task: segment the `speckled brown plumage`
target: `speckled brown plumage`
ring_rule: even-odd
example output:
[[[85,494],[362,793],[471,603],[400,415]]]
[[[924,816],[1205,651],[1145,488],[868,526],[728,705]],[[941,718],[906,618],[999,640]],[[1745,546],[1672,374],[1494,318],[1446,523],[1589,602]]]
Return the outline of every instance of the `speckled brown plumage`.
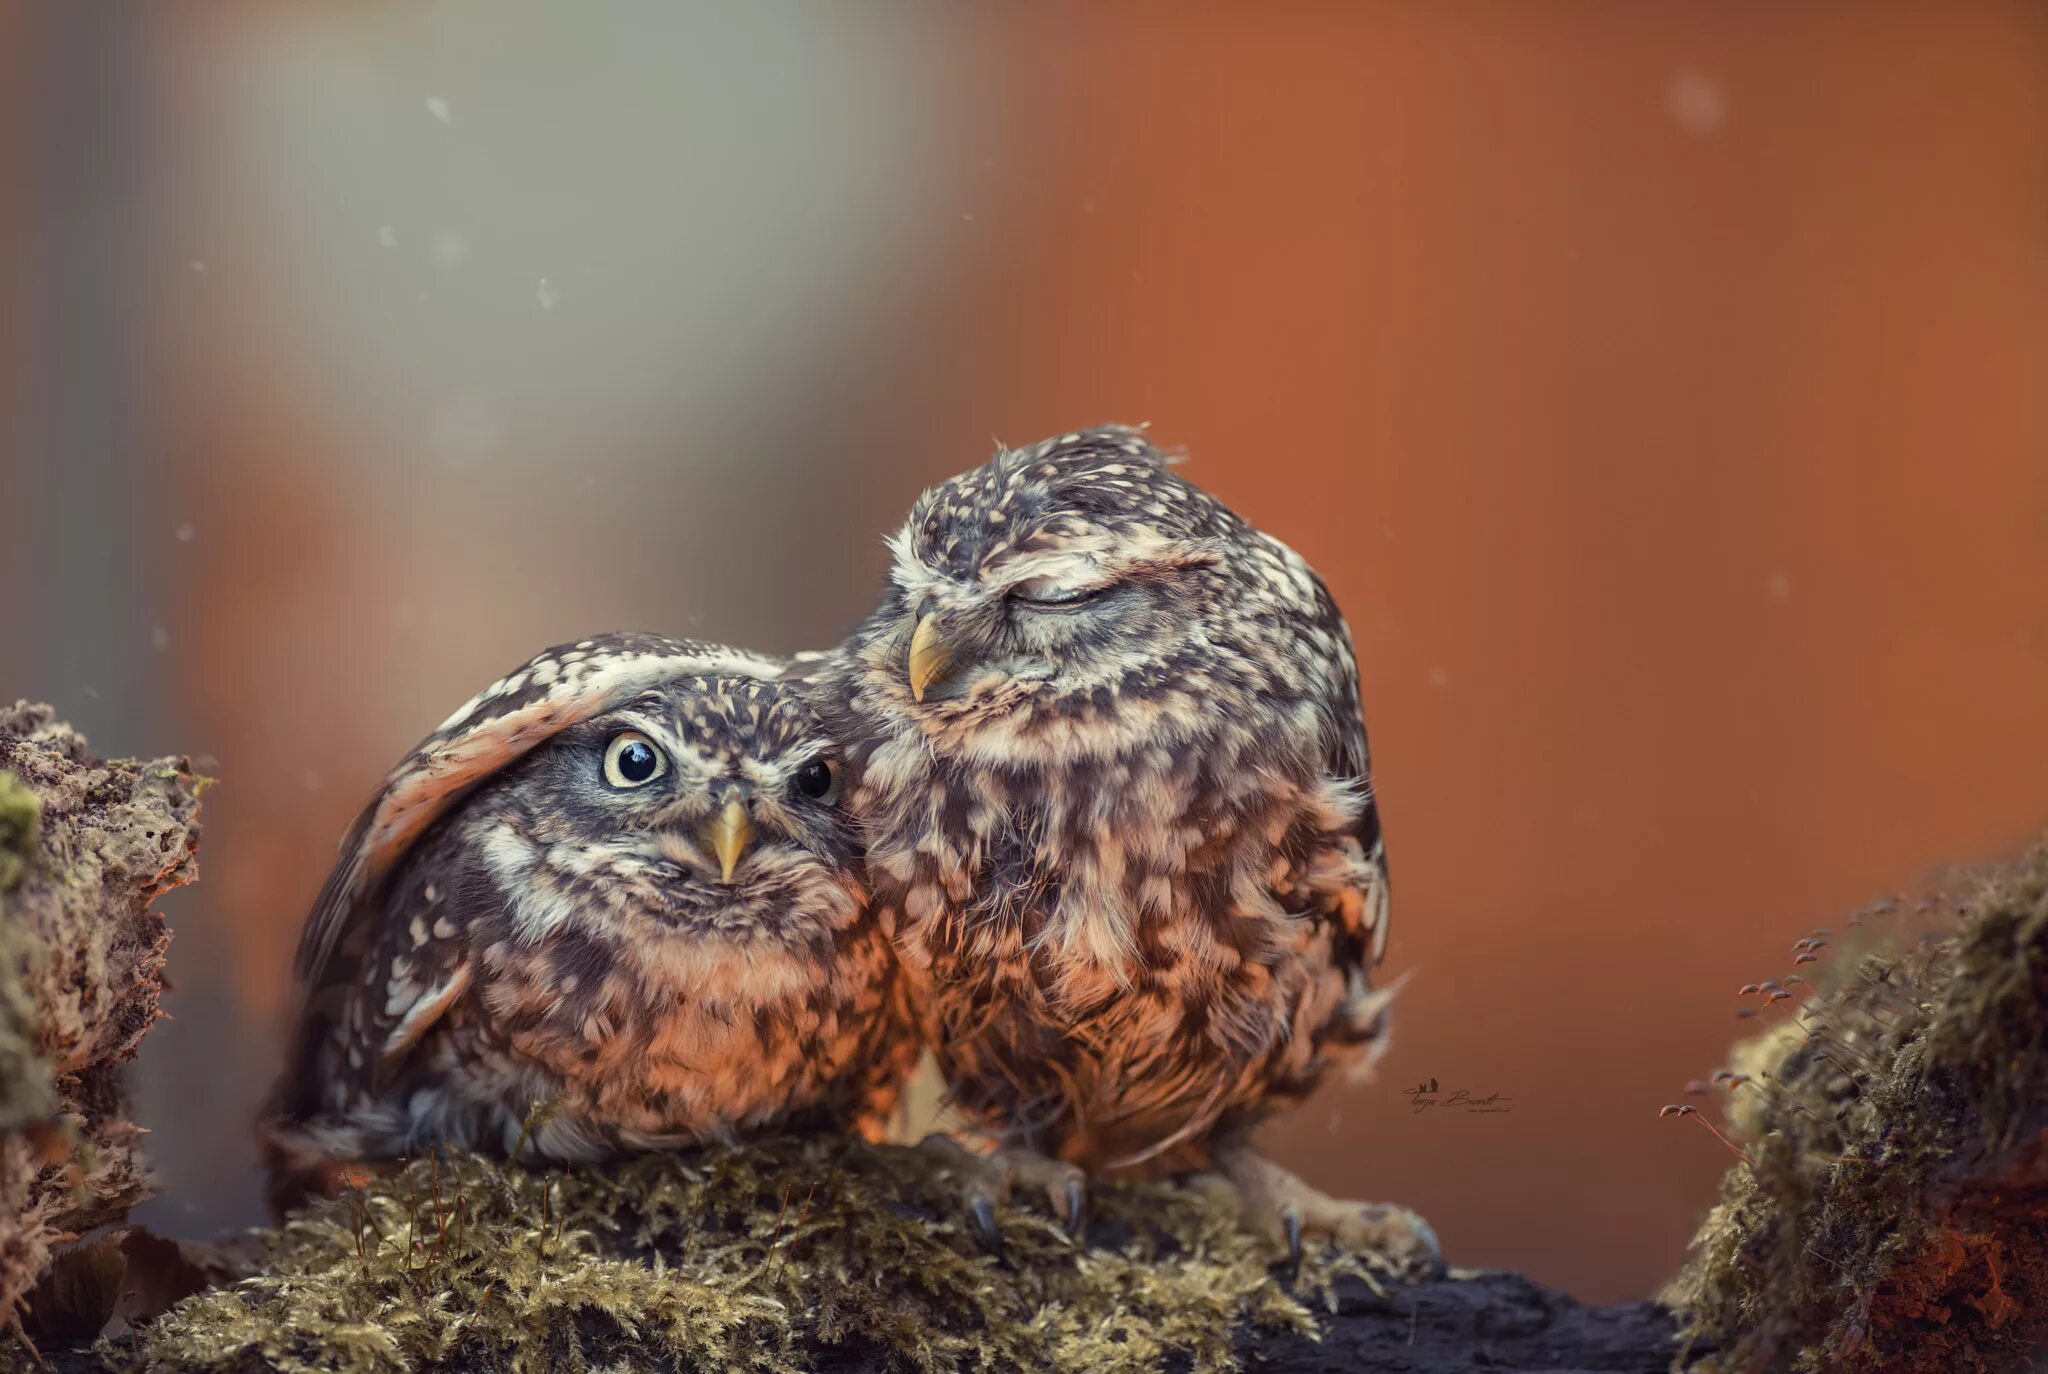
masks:
[[[357,825],[301,947],[306,1004],[268,1126],[281,1202],[325,1161],[403,1157],[442,1142],[500,1153],[516,1148],[537,1101],[556,1105],[522,1147],[539,1157],[580,1159],[806,1124],[878,1134],[917,1053],[890,942],[866,906],[857,835],[841,804],[838,750],[772,660],[704,644],[611,635],[547,651],[471,703],[406,758]]]
[[[1384,1042],[1388,995],[1368,982],[1388,935],[1385,866],[1350,636],[1324,585],[1300,557],[1179,477],[1138,431],[1105,427],[1010,452],[925,494],[892,542],[894,562],[882,605],[841,649],[805,671],[860,761],[852,806],[868,830],[870,885],[922,992],[924,1027],[956,1102],[1002,1137],[1086,1167],[1192,1168]]]

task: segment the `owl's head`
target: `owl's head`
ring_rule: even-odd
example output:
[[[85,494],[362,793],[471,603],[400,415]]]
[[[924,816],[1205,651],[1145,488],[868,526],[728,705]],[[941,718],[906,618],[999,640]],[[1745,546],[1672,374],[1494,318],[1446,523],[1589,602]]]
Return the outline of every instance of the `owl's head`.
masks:
[[[787,685],[749,676],[690,676],[667,681],[552,736],[472,795],[454,823],[517,931],[534,940],[576,922],[630,936],[686,935],[809,939],[843,925],[857,914],[862,899],[853,829],[840,806],[842,761],[813,714]]]
[[[864,689],[935,742],[992,761],[1098,754],[1199,733],[1216,712],[1255,707],[1301,678],[1294,641],[1320,590],[1310,575],[1296,584],[1287,563],[1299,559],[1170,470],[1167,458],[1134,429],[1109,427],[1070,434],[997,457],[925,493],[889,544],[893,555],[885,601],[856,648]]]
[[[482,873],[519,903],[532,928],[552,928],[575,915],[581,899],[676,929],[772,930],[789,921],[850,919],[860,900],[851,827],[839,810],[839,757],[815,717],[780,679],[786,663],[727,646],[620,632],[547,649],[472,698],[406,755],[357,819],[305,929],[298,956],[301,980],[316,985],[340,939],[373,904],[383,883],[437,822],[459,828]]]

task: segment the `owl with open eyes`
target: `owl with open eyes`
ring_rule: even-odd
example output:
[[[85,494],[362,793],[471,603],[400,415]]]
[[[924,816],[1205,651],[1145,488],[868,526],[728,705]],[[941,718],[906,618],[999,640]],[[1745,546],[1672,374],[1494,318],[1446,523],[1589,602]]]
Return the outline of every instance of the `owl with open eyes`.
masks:
[[[869,885],[894,934],[952,1101],[997,1138],[995,1155],[966,1165],[977,1227],[996,1244],[991,1206],[1013,1179],[1043,1185],[1072,1222],[1086,1174],[1106,1170],[1207,1171],[1261,1227],[1299,1252],[1304,1231],[1428,1263],[1438,1247],[1412,1212],[1329,1199],[1256,1154],[1251,1128],[1384,1047],[1391,990],[1369,984],[1389,932],[1386,872],[1350,634],[1322,582],[1299,556],[1178,476],[1138,431],[1112,426],[1009,451],[923,495],[896,536],[884,602],[843,647],[804,671],[858,763],[850,805],[867,830]]]
[[[890,942],[868,908],[837,746],[781,675],[781,661],[707,644],[622,633],[546,650],[461,709],[401,762],[359,820],[303,934],[299,967],[305,998],[292,1051],[265,1124],[275,1206],[324,1189],[350,1161],[401,1158],[442,1144],[567,1161],[807,1126],[879,1134],[918,1052]]]

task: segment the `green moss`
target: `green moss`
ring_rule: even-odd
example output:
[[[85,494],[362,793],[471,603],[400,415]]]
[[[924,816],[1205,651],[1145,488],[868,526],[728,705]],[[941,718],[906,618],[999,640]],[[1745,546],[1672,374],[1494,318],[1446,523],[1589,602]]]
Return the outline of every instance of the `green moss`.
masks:
[[[1749,1161],[1731,1170],[1686,1268],[1665,1296],[1688,1317],[1691,1336],[1719,1348],[1712,1369],[2016,1369],[2048,1335],[2048,1166],[2039,1147],[2048,1116],[2048,847],[2015,866],[1923,907],[1935,917],[1932,933],[1827,964],[1807,1001],[1773,1007],[1785,1023],[1737,1049],[1733,1069],[1750,1080],[1734,1088],[1728,1116]]]
[[[8,892],[18,884],[36,858],[41,830],[41,805],[39,797],[11,772],[0,771],[0,895]]]
[[[10,1131],[47,1118],[55,1105],[48,1067],[36,1049],[37,1008],[26,981],[40,945],[27,923],[7,907],[7,894],[19,884],[37,857],[41,833],[41,805],[39,797],[11,772],[0,771],[0,1131]],[[6,1189],[0,1187],[0,1198],[13,1202]]]
[[[1307,1303],[1343,1272],[1373,1280],[1356,1257],[1311,1262],[1291,1283],[1276,1276],[1266,1247],[1198,1193],[1161,1186],[1101,1186],[1092,1201],[1094,1245],[1072,1242],[1051,1219],[1011,1207],[1003,1218],[1006,1260],[987,1257],[956,1220],[961,1193],[927,1154],[839,1139],[813,1139],[639,1160],[600,1170],[524,1170],[466,1157],[416,1163],[352,1196],[313,1209],[270,1236],[262,1276],[188,1300],[133,1340],[101,1345],[106,1362],[183,1370],[448,1368],[526,1370],[632,1367],[783,1371],[814,1368],[828,1353],[840,1368],[1124,1371],[1233,1368],[1232,1334],[1248,1325],[1315,1330]]]

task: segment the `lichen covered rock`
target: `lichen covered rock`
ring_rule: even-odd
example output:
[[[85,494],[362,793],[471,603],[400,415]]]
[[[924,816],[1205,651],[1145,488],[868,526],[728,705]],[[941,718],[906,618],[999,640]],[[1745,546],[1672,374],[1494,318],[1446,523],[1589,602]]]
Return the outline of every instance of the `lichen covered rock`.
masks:
[[[1694,1338],[1722,1347],[1707,1367],[1729,1370],[1984,1371],[2026,1368],[2048,1339],[2048,847],[2012,868],[1957,885],[1953,894],[1922,904],[1935,929],[1921,938],[1824,964],[1809,998],[1781,997],[1765,1011],[1782,1023],[1738,1050],[1728,1119],[1748,1160],[1731,1170],[1687,1267],[1665,1296],[1685,1313]]]
[[[71,1236],[117,1218],[150,1190],[118,1073],[158,1014],[168,930],[150,905],[158,895],[196,878],[199,779],[182,759],[101,761],[48,707],[21,703],[0,713],[0,1325],[9,1322],[54,1248]]]

